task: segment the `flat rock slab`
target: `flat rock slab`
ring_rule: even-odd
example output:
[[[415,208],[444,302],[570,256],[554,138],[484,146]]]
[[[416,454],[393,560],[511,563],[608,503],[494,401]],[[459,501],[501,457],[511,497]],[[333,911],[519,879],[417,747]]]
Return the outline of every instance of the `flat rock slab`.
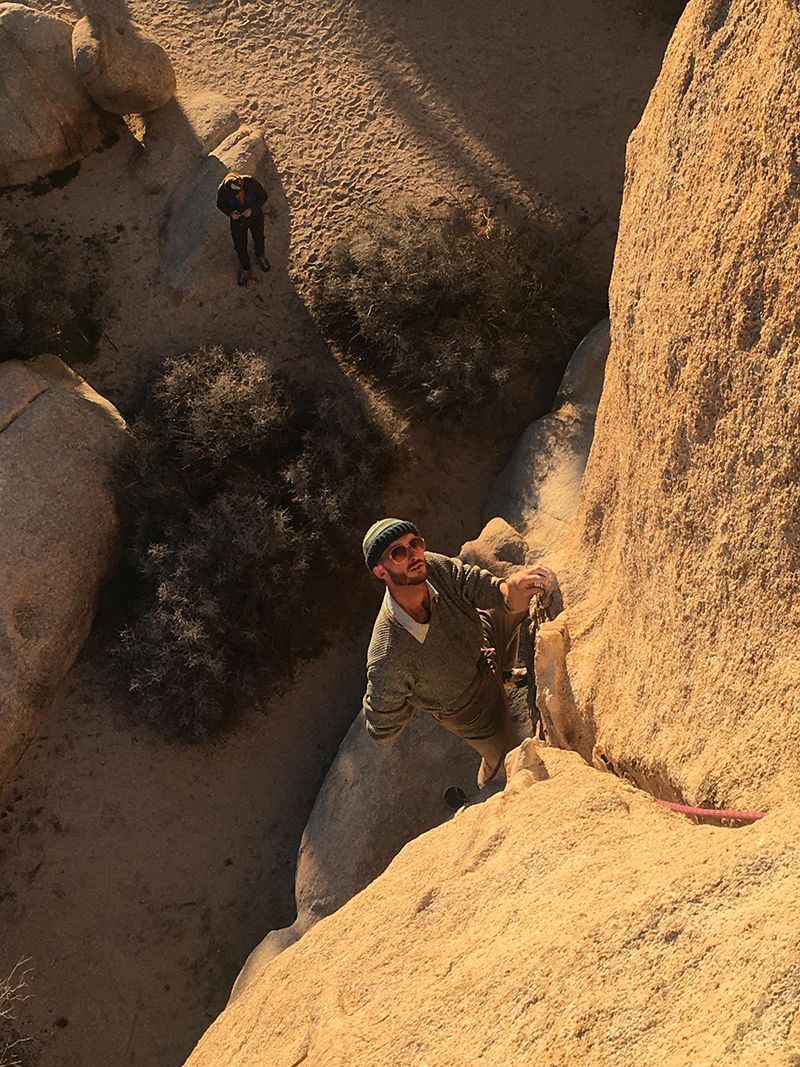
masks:
[[[180,289],[190,284],[193,272],[201,265],[207,267],[207,260],[230,240],[229,223],[216,206],[217,187],[230,170],[254,175],[267,156],[267,147],[261,132],[253,126],[242,126],[224,140],[213,152],[199,161],[191,175],[178,187],[168,202],[162,234],[162,278],[174,288]]]

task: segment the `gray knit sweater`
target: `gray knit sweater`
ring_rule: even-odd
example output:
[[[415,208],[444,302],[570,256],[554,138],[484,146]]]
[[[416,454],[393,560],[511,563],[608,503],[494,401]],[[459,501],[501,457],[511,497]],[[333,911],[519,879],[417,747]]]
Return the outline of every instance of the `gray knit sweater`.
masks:
[[[485,570],[439,554],[426,552],[428,579],[438,595],[431,597],[430,623],[425,640],[421,643],[394,618],[383,603],[376,620],[367,656],[367,686],[363,707],[367,731],[379,743],[389,742],[404,728],[416,708],[430,711],[460,708],[473,696],[479,682],[478,665],[483,639],[483,632],[477,609],[505,609],[500,580]]]

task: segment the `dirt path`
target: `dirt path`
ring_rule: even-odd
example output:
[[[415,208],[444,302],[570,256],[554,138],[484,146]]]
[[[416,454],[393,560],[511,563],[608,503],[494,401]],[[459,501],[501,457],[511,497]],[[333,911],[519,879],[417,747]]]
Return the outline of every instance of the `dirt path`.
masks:
[[[610,272],[623,173],[624,145],[652,86],[679,4],[639,5],[610,0],[572,0],[556,8],[539,0],[509,0],[501,6],[462,0],[390,2],[386,0],[172,0],[167,6],[146,0],[131,5],[131,16],[158,35],[174,57],[182,89],[218,89],[233,97],[244,119],[263,126],[272,158],[272,275],[241,292],[233,285],[231,252],[214,257],[189,294],[177,301],[158,286],[158,226],[168,192],[131,137],[86,161],[70,185],[35,199],[15,196],[0,205],[20,223],[47,231],[68,256],[97,251],[91,268],[113,311],[95,361],[83,373],[124,409],[134,404],[151,369],[169,353],[205,343],[254,346],[312,379],[339,375],[306,310],[307,279],[325,236],[350,220],[359,204],[387,195],[482,194],[520,219],[542,211],[561,220],[566,241],[585,259],[600,292]],[[340,643],[304,670],[292,690],[276,695],[227,738],[207,746],[181,749],[127,726],[98,646],[90,646],[47,715],[45,728],[1,799],[0,964],[30,954],[35,970],[21,1021],[34,1039],[26,1054],[36,1067],[177,1067],[222,1005],[240,964],[269,928],[291,922],[293,858],[315,793],[360,700],[365,634]],[[477,442],[467,426],[436,445],[434,433],[421,437],[418,458],[398,481],[389,510],[414,509],[437,546],[449,552],[477,532],[481,504],[514,427],[505,424]],[[68,4],[36,4],[73,20],[79,15]]]

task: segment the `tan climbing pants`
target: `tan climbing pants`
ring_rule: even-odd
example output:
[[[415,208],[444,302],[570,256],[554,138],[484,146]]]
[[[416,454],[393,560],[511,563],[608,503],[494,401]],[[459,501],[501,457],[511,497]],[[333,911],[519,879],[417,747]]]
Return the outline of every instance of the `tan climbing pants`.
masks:
[[[510,718],[501,681],[482,658],[479,668],[480,682],[472,699],[463,707],[452,712],[435,712],[434,716],[446,729],[462,738],[484,758],[478,776],[478,786],[482,786],[507,753],[518,744],[517,732]],[[516,658],[520,624],[527,612],[513,614],[500,610],[479,611],[484,632],[485,645],[496,650],[497,669],[501,672],[512,667]]]

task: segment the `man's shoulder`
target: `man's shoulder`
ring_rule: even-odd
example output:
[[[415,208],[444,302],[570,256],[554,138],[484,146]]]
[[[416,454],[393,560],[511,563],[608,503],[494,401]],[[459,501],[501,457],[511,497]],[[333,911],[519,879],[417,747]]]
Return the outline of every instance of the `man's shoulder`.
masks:
[[[440,585],[448,589],[453,585],[455,568],[457,564],[455,558],[438,553],[426,551],[425,555],[428,566],[428,578],[432,585],[438,590]]]

